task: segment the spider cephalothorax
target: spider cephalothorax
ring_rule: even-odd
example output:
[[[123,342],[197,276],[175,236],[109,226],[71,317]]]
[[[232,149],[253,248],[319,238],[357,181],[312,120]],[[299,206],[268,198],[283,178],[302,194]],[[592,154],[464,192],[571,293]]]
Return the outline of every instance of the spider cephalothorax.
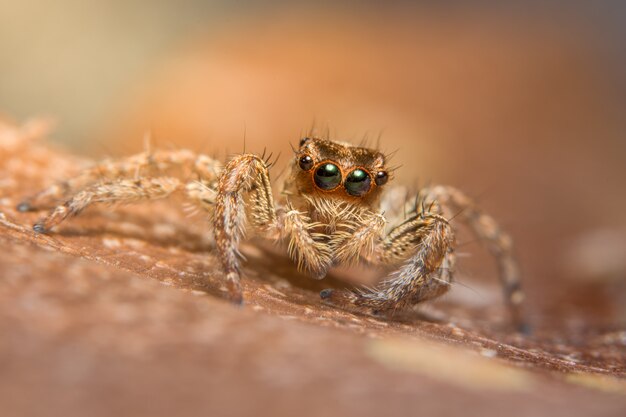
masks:
[[[269,172],[270,164],[260,156],[249,154],[236,155],[223,166],[209,157],[184,150],[147,152],[118,161],[106,161],[81,173],[76,177],[50,187],[18,206],[19,210],[29,210],[59,198],[66,200],[33,226],[36,232],[44,232],[95,202],[133,202],[166,197],[178,190],[209,213],[220,261],[231,300],[242,301],[240,257],[238,247],[248,227],[267,238],[286,242],[289,254],[300,269],[317,279],[323,278],[332,266],[360,262],[396,269],[376,287],[350,290],[323,290],[320,296],[327,301],[345,308],[375,312],[395,311],[438,296],[446,292],[452,283],[456,259],[454,252],[454,231],[449,220],[455,215],[469,226],[485,243],[497,260],[506,300],[515,319],[519,321],[519,306],[523,298],[519,283],[518,267],[513,257],[511,240],[490,216],[483,213],[461,192],[451,187],[437,186],[422,189],[413,196],[394,192],[384,154],[379,151],[335,141],[311,137],[301,140],[291,163],[291,173],[284,182],[279,201],[275,203],[272,194]],[[171,175],[172,167],[196,174],[197,180],[185,182]]]

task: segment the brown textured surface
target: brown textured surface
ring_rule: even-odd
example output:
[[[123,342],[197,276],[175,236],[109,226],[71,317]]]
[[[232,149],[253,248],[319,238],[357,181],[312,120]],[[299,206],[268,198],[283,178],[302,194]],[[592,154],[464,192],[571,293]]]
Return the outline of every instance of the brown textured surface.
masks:
[[[0,369],[0,402],[5,416],[46,415],[235,415],[245,413],[262,415],[320,415],[331,410],[337,415],[354,416],[434,413],[452,415],[470,410],[477,415],[622,415],[626,409],[626,332],[616,327],[595,328],[581,323],[578,330],[559,326],[567,319],[556,316],[535,320],[535,335],[520,336],[507,331],[500,305],[477,308],[452,299],[427,307],[424,314],[411,314],[389,321],[346,313],[320,303],[318,293],[324,287],[346,285],[333,277],[322,282],[307,280],[277,251],[250,244],[246,246],[245,307],[237,308],[224,301],[211,243],[204,232],[202,219],[188,219],[173,201],[115,209],[101,207],[91,210],[48,236],[34,235],[29,226],[38,215],[17,213],[13,208],[24,195],[40,188],[48,178],[75,171],[84,162],[28,139],[40,135],[41,126],[35,122],[18,129],[5,124],[0,129]]]

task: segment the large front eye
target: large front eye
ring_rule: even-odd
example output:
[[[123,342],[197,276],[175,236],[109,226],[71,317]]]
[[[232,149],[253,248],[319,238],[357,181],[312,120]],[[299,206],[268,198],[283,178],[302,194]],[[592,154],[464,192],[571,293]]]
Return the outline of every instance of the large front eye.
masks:
[[[369,192],[371,185],[371,178],[369,174],[365,171],[357,168],[348,174],[344,186],[348,194],[355,196],[361,196]]]
[[[316,185],[320,188],[324,190],[331,190],[337,187],[341,182],[341,172],[339,168],[335,165],[331,163],[325,163],[317,168],[314,175],[314,181]]]

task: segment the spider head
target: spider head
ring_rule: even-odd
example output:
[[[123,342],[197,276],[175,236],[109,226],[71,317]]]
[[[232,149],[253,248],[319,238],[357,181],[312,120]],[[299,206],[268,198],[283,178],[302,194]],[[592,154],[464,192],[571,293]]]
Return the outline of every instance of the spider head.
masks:
[[[316,138],[304,138],[300,140],[299,147],[295,154],[293,171],[298,192],[303,195],[310,195],[322,197],[332,197],[355,202],[369,203],[377,200],[390,175],[385,167],[385,158],[384,154],[376,150],[355,146],[345,143]]]

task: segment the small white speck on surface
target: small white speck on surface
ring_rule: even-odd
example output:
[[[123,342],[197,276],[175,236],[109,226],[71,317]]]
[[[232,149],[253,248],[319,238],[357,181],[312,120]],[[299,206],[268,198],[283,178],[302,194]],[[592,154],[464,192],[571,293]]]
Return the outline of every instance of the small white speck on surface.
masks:
[[[157,237],[162,238],[168,238],[174,236],[176,233],[176,229],[173,225],[166,223],[158,223],[153,226],[153,232]]]
[[[146,245],[144,241],[136,239],[129,238],[125,238],[122,242],[126,246],[139,250],[143,249]]]
[[[571,354],[563,356],[563,359],[572,364],[576,364],[580,362],[580,358],[573,354]]]
[[[105,247],[108,248],[112,249],[113,248],[117,248],[121,247],[121,243],[119,239],[111,238],[103,238],[102,242]]]
[[[480,354],[485,357],[491,358],[496,357],[498,353],[497,352],[496,350],[490,349],[484,348],[486,349],[481,349]]]
[[[451,331],[452,334],[460,337],[465,336],[465,332],[461,329],[457,327],[454,327]]]
[[[279,291],[270,285],[268,284],[267,284],[263,287],[270,293],[285,298],[286,296],[285,294]]]
[[[141,236],[145,234],[145,230],[140,226],[139,225],[128,222],[123,222],[118,225],[120,231],[128,235],[137,235]],[[113,212],[109,212],[106,214],[108,214]]]
[[[291,288],[291,285],[287,280],[278,278],[280,279],[277,279],[274,285],[277,287],[275,288],[283,289],[287,289]]]
[[[173,246],[169,246],[167,249],[168,252],[176,255],[182,253],[182,250],[181,252],[180,248]]]

